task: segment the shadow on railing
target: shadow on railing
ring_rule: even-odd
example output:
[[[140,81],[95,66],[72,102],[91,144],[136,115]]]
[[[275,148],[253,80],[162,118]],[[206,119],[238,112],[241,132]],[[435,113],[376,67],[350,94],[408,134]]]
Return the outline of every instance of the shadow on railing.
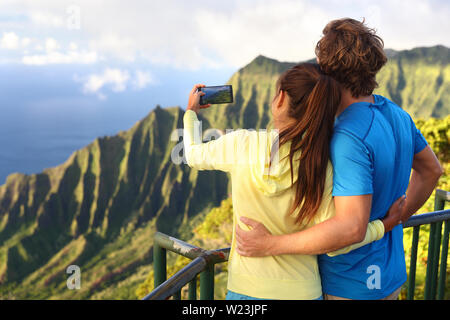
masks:
[[[172,297],[176,300],[181,299],[181,289],[188,284],[188,300],[197,300],[197,277],[200,273],[200,300],[214,300],[214,265],[228,261],[230,248],[226,248],[208,251],[157,231],[154,237],[153,257],[154,269],[154,279],[155,289],[142,300],[164,300]],[[424,298],[426,300],[443,299],[445,292],[449,238],[450,210],[444,210],[445,202],[450,200],[450,192],[437,189],[435,196],[435,211],[412,216],[408,221],[403,224],[404,228],[413,227],[413,233],[410,266],[408,278],[408,285],[407,300],[413,300],[415,287],[417,254],[419,238],[420,226],[430,224],[430,228]],[[170,278],[167,280],[167,262],[166,258],[167,250],[177,253],[193,260]],[[444,231],[442,236],[442,225],[445,221]],[[442,241],[442,254],[440,257],[441,247]]]

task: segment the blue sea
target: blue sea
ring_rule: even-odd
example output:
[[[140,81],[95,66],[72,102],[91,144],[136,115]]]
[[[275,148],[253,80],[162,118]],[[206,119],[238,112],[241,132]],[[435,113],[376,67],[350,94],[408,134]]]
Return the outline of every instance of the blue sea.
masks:
[[[209,85],[217,85],[224,84],[232,74],[232,70],[210,70],[184,71],[152,66],[151,72],[156,79],[155,83],[142,90],[134,90],[130,88],[121,92],[106,89],[101,92],[105,96],[101,99],[96,95],[83,92],[82,85],[73,79],[97,72],[102,72],[107,66],[27,66],[16,64],[14,65],[0,65],[0,185],[5,183],[7,176],[14,172],[30,174],[40,172],[45,168],[56,166],[64,162],[76,150],[84,147],[100,136],[115,135],[121,130],[127,130],[144,117],[157,105],[164,107],[179,105],[184,108],[188,98],[188,94],[194,84],[202,82]],[[117,68],[133,70],[131,66],[118,66]],[[150,66],[139,66],[140,70],[145,68]]]

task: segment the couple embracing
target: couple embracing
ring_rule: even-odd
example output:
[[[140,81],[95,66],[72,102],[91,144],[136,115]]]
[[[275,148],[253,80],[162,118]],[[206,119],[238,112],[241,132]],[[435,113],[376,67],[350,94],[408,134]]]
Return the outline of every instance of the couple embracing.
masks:
[[[188,165],[199,170],[221,170],[231,174],[234,228],[228,270],[228,288],[227,299],[249,300],[254,299],[396,299],[407,277],[403,244],[403,223],[423,205],[434,189],[442,169],[435,155],[409,115],[393,102],[382,96],[372,94],[377,85],[376,74],[387,62],[382,40],[362,22],[347,18],[328,22],[316,47],[317,63],[301,63],[287,70],[279,77],[271,106],[275,133],[238,130],[206,143],[195,140],[197,115],[200,109],[208,107],[198,104],[202,93],[196,89],[204,85],[196,85],[190,95],[187,110],[184,117],[184,134],[185,154]]]

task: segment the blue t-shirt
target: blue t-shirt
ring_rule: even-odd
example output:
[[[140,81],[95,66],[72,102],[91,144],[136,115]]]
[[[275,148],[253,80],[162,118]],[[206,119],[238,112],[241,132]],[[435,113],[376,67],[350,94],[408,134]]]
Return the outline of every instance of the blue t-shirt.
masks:
[[[331,159],[333,166],[333,196],[351,196],[373,194],[370,221],[383,218],[394,201],[404,194],[408,187],[414,154],[423,150],[427,143],[409,115],[393,102],[379,95],[374,95],[374,103],[362,102],[355,103],[346,108],[336,120],[330,148]],[[319,266],[324,293],[352,299],[381,299],[391,294],[403,284],[407,279],[403,243],[403,227],[399,225],[381,239],[346,254],[333,257],[319,255]]]

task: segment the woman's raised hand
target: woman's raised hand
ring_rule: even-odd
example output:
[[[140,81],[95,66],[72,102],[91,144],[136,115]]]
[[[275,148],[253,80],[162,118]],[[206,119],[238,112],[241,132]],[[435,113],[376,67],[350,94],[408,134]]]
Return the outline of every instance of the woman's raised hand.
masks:
[[[200,97],[204,95],[205,95],[205,93],[198,90],[200,88],[205,87],[205,85],[203,84],[196,84],[191,91],[189,97],[188,103],[187,110],[191,110],[197,113],[200,109],[204,109],[210,107],[210,104],[202,105],[200,105]]]

